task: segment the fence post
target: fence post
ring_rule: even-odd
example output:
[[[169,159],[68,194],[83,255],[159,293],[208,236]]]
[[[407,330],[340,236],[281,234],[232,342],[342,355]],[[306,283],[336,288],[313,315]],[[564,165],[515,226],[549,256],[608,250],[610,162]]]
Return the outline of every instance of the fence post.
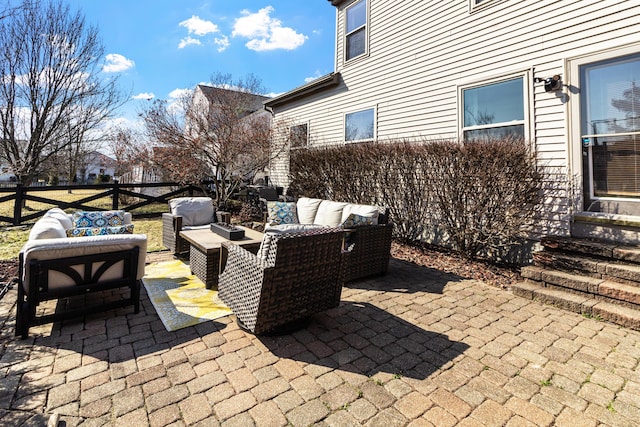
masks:
[[[189,184],[189,188],[188,193],[190,197],[193,197],[194,193],[193,187],[194,188],[193,184]]]
[[[119,183],[117,179],[114,179],[113,184],[112,206],[112,210],[118,210],[119,208]]]
[[[17,183],[16,187],[16,191],[14,205],[13,225],[16,226],[21,224],[21,219],[23,202],[24,198],[24,189],[22,183]]]

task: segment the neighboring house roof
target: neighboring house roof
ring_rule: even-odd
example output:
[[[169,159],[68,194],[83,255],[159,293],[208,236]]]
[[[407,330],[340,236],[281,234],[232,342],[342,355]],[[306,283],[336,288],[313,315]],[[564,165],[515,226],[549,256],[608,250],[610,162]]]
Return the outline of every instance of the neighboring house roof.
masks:
[[[340,73],[333,72],[318,78],[306,84],[278,96],[272,98],[264,102],[265,106],[270,108],[285,104],[289,102],[293,101],[338,85],[341,79]]]
[[[251,112],[254,112],[263,109],[263,102],[269,99],[268,97],[250,93],[215,87],[200,84],[197,86],[207,98],[211,104],[217,104],[222,94],[223,95],[231,95],[235,97],[240,97],[240,103]]]

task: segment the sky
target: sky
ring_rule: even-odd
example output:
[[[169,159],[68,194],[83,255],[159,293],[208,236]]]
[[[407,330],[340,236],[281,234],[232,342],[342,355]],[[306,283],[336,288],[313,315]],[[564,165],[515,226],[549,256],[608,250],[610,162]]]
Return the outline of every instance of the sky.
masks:
[[[183,91],[194,88],[197,84],[209,82],[212,75],[217,73],[230,74],[234,80],[253,74],[260,78],[269,97],[283,93],[334,70],[335,8],[325,0],[71,0],[66,0],[72,10],[80,10],[85,16],[87,23],[97,26],[105,51],[102,72],[109,75],[118,75],[121,87],[131,97],[118,116],[122,122],[135,121],[138,113],[153,99],[171,100]]]

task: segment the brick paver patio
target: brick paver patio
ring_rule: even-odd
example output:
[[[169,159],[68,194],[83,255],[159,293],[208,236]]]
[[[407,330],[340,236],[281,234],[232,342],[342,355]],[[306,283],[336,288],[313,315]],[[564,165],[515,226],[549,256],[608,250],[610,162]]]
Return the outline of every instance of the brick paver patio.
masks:
[[[308,328],[286,336],[258,338],[241,331],[231,317],[167,333],[143,290],[141,313],[133,315],[130,308],[100,314],[88,320],[33,328],[25,342],[13,337],[16,293],[14,288],[0,303],[2,345],[0,356],[0,425],[45,425],[55,413],[64,426],[312,426],[434,426],[637,426],[640,419],[640,333],[527,300],[479,282],[393,260],[387,276],[351,284],[344,288],[341,306],[316,317]]]

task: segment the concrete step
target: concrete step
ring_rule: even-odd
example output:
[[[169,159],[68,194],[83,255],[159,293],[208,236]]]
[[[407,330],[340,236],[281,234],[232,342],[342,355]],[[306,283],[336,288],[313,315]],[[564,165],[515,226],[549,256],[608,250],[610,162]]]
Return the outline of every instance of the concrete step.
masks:
[[[587,294],[579,294],[558,288],[545,286],[541,283],[528,280],[528,281],[518,283],[512,286],[512,292],[516,295],[529,299],[552,305],[567,310],[603,320],[612,322],[631,329],[640,330],[640,309],[618,305],[604,300],[599,300],[594,297]]]
[[[618,280],[628,284],[636,284],[640,287],[640,265],[634,263],[628,264],[618,260],[611,260],[580,254],[568,254],[563,252],[544,251],[533,254],[535,265],[547,269],[563,271],[570,273],[580,274],[591,277],[614,280]]]

